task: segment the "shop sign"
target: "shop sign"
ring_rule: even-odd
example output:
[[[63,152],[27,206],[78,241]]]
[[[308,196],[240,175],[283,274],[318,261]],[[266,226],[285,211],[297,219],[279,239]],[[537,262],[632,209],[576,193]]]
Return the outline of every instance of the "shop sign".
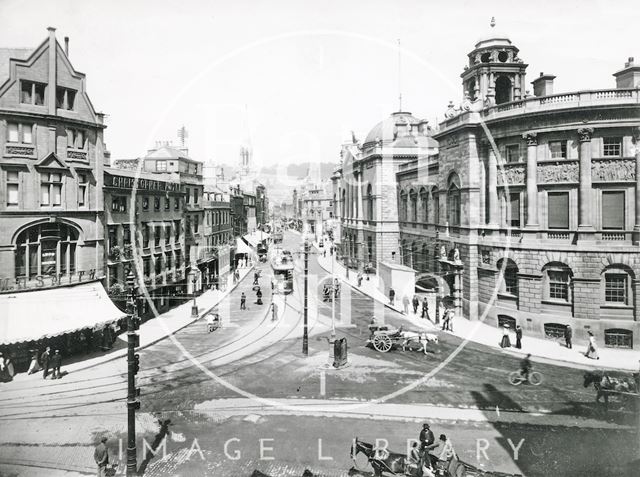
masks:
[[[135,188],[139,190],[170,192],[179,192],[179,183],[171,182],[166,182],[149,179],[140,178],[136,181],[135,177],[116,176],[114,175],[105,174],[105,187],[117,188],[118,189],[132,190]]]
[[[7,277],[0,277],[0,292],[11,291],[19,291],[24,290],[49,288],[63,285],[86,282],[95,280],[96,274],[96,269],[91,269],[87,271],[80,271],[64,275],[39,275],[29,279],[26,277],[11,278]]]

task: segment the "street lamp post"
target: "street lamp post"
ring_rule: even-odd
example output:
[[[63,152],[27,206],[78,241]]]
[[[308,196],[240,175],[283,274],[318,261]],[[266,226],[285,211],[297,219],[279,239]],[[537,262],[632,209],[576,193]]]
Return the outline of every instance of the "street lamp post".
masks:
[[[196,301],[196,290],[197,276],[195,272],[194,271],[192,278],[192,282],[193,287],[192,289],[193,297],[192,314],[191,312],[192,317],[197,317],[199,313]]]
[[[329,341],[329,365],[333,365],[335,358],[335,343],[336,339],[335,320],[335,311],[336,289],[336,279],[334,273],[334,264],[335,258],[333,254],[331,254],[331,291],[332,295],[331,299],[332,303],[331,328],[331,333]]]
[[[135,375],[137,374],[139,367],[139,355],[135,354],[135,349],[138,344],[138,335],[136,332],[138,325],[135,282],[133,273],[131,270],[126,278],[128,289],[127,318],[127,333],[128,347],[127,351],[128,379],[127,409],[128,413],[127,440],[127,463],[126,476],[137,476],[137,451],[136,447],[135,414],[136,410],[140,408],[140,403],[138,399],[139,391],[136,387]]]
[[[308,267],[309,245],[308,241],[305,241],[304,248],[304,305],[303,316],[304,320],[303,329],[303,349],[302,351],[305,356],[308,356]]]

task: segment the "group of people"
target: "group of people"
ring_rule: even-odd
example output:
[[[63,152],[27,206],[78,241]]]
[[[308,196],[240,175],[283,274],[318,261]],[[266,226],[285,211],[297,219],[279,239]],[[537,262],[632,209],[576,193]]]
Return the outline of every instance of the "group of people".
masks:
[[[445,434],[441,434],[437,442],[428,422],[424,424],[419,436],[419,442],[414,442],[408,458],[408,465],[410,469],[415,471],[416,475],[424,477],[434,477],[438,463],[448,466],[454,458],[458,459],[452,443]]]

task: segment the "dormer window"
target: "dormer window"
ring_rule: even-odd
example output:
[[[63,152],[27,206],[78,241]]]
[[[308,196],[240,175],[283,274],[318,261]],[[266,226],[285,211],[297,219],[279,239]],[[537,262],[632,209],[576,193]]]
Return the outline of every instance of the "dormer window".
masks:
[[[162,160],[158,160],[157,162],[156,160],[156,172],[165,172],[167,169],[167,161]]]
[[[23,104],[44,105],[44,101],[46,89],[46,85],[42,83],[33,82],[29,81],[21,81],[21,89],[20,102]]]
[[[56,104],[57,108],[61,109],[70,110],[74,110],[76,91],[71,89],[66,88],[58,87],[56,91]]]

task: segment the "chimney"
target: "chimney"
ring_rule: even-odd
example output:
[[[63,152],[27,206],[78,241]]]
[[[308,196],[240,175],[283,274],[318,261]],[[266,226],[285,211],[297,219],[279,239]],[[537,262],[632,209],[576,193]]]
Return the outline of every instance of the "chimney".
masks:
[[[553,80],[557,77],[553,75],[546,75],[542,72],[540,72],[540,76],[530,83],[533,85],[534,92],[534,96],[538,97],[543,96],[548,96],[553,94]]]
[[[613,74],[616,79],[616,88],[636,88],[640,87],[640,65],[634,65],[634,57],[629,57],[627,63],[626,61],[623,69]]]
[[[69,37],[67,36],[64,37],[65,50],[64,50],[67,57],[68,59],[69,55]]]

